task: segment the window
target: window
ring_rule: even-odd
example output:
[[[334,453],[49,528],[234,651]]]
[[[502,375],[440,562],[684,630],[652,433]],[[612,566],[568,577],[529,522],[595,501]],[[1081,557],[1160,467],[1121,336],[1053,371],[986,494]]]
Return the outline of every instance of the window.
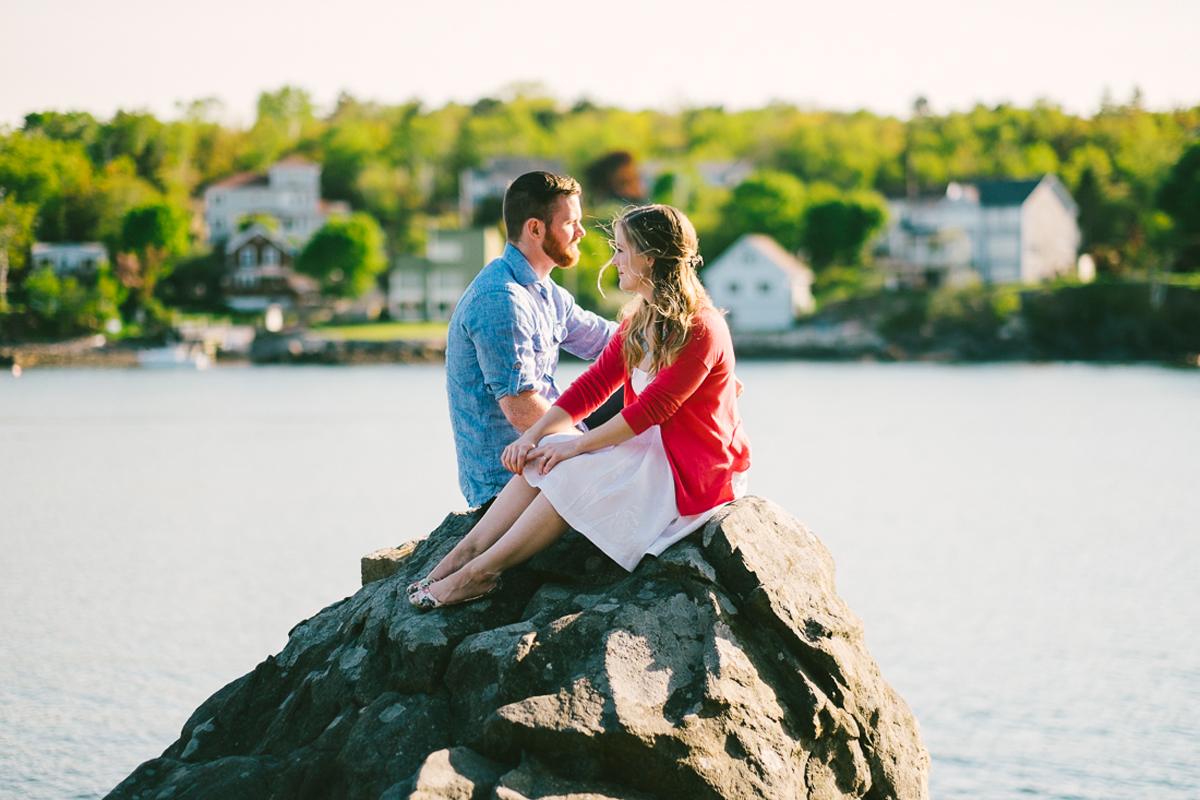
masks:
[[[277,265],[279,262],[279,252],[273,247],[267,246],[263,248],[261,255],[261,263],[264,265]]]
[[[256,261],[254,249],[250,246],[247,246],[240,251],[239,256],[239,265],[245,267],[254,266]]]

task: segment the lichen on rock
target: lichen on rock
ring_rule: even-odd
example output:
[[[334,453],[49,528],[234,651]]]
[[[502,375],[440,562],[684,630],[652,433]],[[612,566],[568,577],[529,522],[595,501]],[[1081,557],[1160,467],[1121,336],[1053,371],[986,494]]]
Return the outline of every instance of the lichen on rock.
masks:
[[[451,515],[400,562],[398,570],[295,627],[284,650],[215,694],[187,722],[177,743],[139,768],[108,796],[116,800],[156,798],[383,798],[397,800],[588,798],[854,798],[926,799],[929,757],[910,709],[883,679],[865,647],[861,624],[835,592],[833,559],[818,538],[771,502],[750,496],[725,507],[698,533],[627,574],[574,531],[531,561],[506,573],[503,591],[480,602],[421,613],[408,604],[404,588],[432,568],[474,524],[480,512]]]

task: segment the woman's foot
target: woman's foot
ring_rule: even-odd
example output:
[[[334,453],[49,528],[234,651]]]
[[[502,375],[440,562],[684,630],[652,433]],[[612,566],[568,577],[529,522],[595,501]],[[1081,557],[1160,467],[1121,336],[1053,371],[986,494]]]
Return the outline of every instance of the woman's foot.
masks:
[[[492,575],[470,571],[463,569],[445,579],[433,582],[410,593],[409,598],[410,602],[419,609],[427,610],[444,606],[465,603],[484,598],[499,589],[499,574]]]

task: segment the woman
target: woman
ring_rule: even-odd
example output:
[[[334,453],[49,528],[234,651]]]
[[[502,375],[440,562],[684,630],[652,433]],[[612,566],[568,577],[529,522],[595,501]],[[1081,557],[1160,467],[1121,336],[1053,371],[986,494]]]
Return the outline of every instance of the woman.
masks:
[[[626,308],[622,324],[599,359],[564,394],[533,427],[505,449],[501,460],[514,477],[467,536],[421,581],[409,587],[410,601],[424,609],[476,599],[494,590],[500,573],[546,548],[572,526],[630,572],[646,553],[656,555],[700,526],[718,507],[744,494],[744,474],[749,466],[749,446],[737,413],[733,350],[726,324],[709,299],[695,271],[700,262],[696,232],[687,217],[671,206],[653,205],[633,209],[614,222],[615,252],[611,263],[617,267],[620,289],[637,294]],[[581,434],[574,426],[623,385],[625,409],[603,425]]]

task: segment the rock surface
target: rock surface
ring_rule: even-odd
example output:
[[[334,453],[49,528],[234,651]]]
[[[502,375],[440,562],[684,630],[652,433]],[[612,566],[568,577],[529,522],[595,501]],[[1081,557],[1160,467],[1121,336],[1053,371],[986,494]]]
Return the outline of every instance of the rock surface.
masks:
[[[474,523],[477,513],[452,515],[408,556],[396,575],[366,584],[359,592],[295,627],[284,650],[211,697],[188,720],[179,739],[159,758],[145,763],[108,795],[115,800],[219,798],[365,798],[389,800],[541,800],[644,800],[650,798],[927,798],[928,759],[916,722],[903,700],[885,683],[865,648],[861,624],[835,592],[833,559],[816,537],[771,502],[750,496],[726,507],[701,531],[628,574],[573,531],[526,565],[506,573],[503,591],[482,602],[421,613],[406,602],[405,585],[425,574]]]

